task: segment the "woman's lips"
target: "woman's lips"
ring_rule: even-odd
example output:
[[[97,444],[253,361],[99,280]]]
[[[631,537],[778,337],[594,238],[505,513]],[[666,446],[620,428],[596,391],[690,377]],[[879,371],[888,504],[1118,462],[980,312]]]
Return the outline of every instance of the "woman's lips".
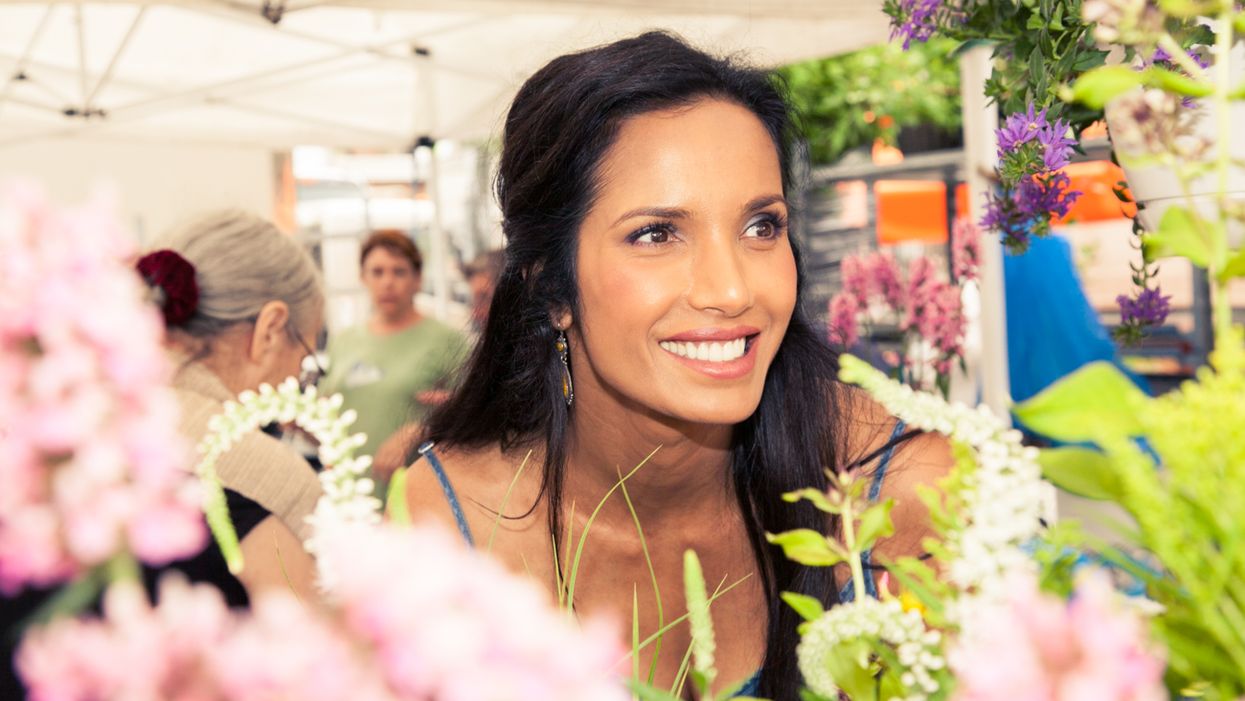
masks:
[[[663,350],[688,367],[716,379],[737,379],[750,373],[756,365],[755,340],[759,332],[745,334],[733,333],[728,334],[716,333],[697,333],[701,340],[675,340],[685,338],[688,334],[683,334],[658,343]]]

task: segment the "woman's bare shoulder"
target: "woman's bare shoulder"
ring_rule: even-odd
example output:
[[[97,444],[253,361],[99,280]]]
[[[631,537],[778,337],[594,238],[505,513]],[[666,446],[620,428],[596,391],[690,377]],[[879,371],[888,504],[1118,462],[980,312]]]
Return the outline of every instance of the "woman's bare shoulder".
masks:
[[[874,474],[889,444],[894,443],[881,482],[880,499],[893,499],[895,503],[891,513],[896,535],[881,544],[878,549],[882,556],[919,555],[921,539],[932,533],[928,510],[918,496],[920,486],[935,486],[947,476],[954,464],[954,458],[949,441],[942,434],[921,432],[907,427],[898,436],[894,433],[898,421],[865,392],[853,387],[845,387],[840,404],[846,419],[844,423],[845,460],[840,464],[846,466],[864,460],[862,467],[865,475]]]
[[[481,447],[432,445],[431,455],[422,455],[406,468],[405,494],[407,505],[413,518],[429,517],[453,527],[458,527],[445,487],[431,461],[433,456],[474,532],[476,523],[495,518],[497,509],[504,503],[526,503],[520,495],[530,491],[529,480],[521,479],[524,475],[540,475],[531,451],[505,450],[494,444]]]

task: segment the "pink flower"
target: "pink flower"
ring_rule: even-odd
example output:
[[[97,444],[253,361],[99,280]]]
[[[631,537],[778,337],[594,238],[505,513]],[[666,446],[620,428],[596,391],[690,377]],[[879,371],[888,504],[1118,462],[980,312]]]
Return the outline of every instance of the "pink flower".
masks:
[[[976,279],[980,260],[980,231],[974,222],[969,218],[960,217],[955,220],[952,231],[952,266],[954,275],[957,280],[967,281]]]
[[[856,344],[859,339],[859,326],[857,318],[860,306],[859,301],[851,293],[843,291],[833,296],[829,305],[829,327],[831,341],[845,348],[850,348]]]
[[[870,276],[870,292],[881,297],[890,308],[897,309],[903,305],[904,289],[901,281],[898,264],[889,252],[875,252],[867,261],[866,265]]]
[[[17,654],[17,666],[35,701],[269,701],[273,699],[379,701],[625,701],[629,696],[620,681],[619,663],[625,659],[616,626],[595,618],[581,626],[555,607],[535,582],[515,577],[481,552],[470,550],[441,527],[348,526],[318,536],[317,543],[339,580],[326,607],[307,606],[280,589],[255,598],[251,612],[228,612],[218,591],[207,585],[190,586],[176,576],[167,576],[160,584],[159,605],[153,607],[137,587],[117,584],[107,592],[103,619],[60,620],[28,634]]]
[[[1038,591],[1036,580],[1028,576],[1011,581],[1008,599],[999,610],[979,610],[966,623],[962,636],[948,652],[948,660],[958,682],[953,701],[1078,701],[1085,698],[1100,701],[1158,701],[1167,697],[1162,681],[1164,663],[1146,640],[1144,625],[1135,613],[1124,610],[1105,573],[1097,571],[1082,576],[1070,603]]]
[[[864,257],[852,255],[848,255],[842,259],[840,266],[841,282],[841,291],[845,294],[851,295],[860,305],[859,309],[863,311],[871,292],[870,273],[866,266]]]
[[[0,428],[0,475],[4,488],[0,503],[0,589],[11,592],[29,584],[49,585],[128,550],[154,565],[201,550],[205,532],[197,503],[185,497],[185,485],[193,483],[184,442],[178,432],[176,401],[167,385],[172,369],[162,350],[162,331],[156,311],[147,303],[129,260],[135,244],[117,225],[113,209],[99,203],[76,211],[54,211],[34,188],[17,186],[0,190]]]

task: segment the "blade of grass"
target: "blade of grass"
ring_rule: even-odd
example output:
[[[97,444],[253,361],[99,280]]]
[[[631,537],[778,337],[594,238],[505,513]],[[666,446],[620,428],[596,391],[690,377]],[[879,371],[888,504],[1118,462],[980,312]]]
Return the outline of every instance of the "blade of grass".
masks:
[[[658,628],[661,629],[665,624],[663,605],[658,580],[639,518],[620,471],[619,476],[619,485],[637,532],[653,589],[658,619]],[[654,680],[658,664],[661,645],[661,637],[655,642],[647,680],[651,684]]]
[[[686,613],[672,620],[665,626],[641,642],[638,649],[643,649],[684,621],[689,617]],[[725,595],[752,576],[752,574],[748,574],[723,589],[721,583],[714,594],[709,597],[708,601],[711,606],[718,598]]]
[[[691,669],[692,647],[690,643],[681,662],[671,694],[679,698],[683,698],[683,692],[687,677]]]
[[[632,678],[639,681],[639,659],[637,645],[639,641],[639,624],[638,601],[638,593],[635,585],[633,582],[633,600],[631,641],[632,647]]]
[[[408,475],[408,468],[401,468],[395,472],[390,481],[385,502],[385,512],[390,522],[402,526],[410,525],[412,521],[406,496],[406,486]]]
[[[568,599],[573,607],[574,595],[578,572],[587,538],[591,527],[606,502],[625,480],[631,477],[651,459],[662,446],[658,446],[651,452],[634,468],[611,487],[599,502],[586,522],[578,542],[574,558],[571,562],[571,569],[568,584]]]
[[[522,461],[508,487],[498,508],[497,515],[493,523],[486,546],[485,552],[491,553],[495,536],[508,504],[511,494],[531,456],[533,451],[529,450]]]

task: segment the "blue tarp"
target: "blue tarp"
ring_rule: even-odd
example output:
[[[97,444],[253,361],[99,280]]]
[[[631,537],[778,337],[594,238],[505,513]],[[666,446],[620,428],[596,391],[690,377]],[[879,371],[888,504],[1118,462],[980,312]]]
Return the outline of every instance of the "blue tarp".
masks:
[[[1060,378],[1093,361],[1102,360],[1111,361],[1132,378],[1143,390],[1149,392],[1148,384],[1121,364],[1117,348],[1087,298],[1074,265],[1071,248],[1067,240],[1055,233],[1047,237],[1033,238],[1027,251],[1020,255],[1005,255],[1004,260],[1008,353],[1011,397],[1017,402],[1030,398]]]

